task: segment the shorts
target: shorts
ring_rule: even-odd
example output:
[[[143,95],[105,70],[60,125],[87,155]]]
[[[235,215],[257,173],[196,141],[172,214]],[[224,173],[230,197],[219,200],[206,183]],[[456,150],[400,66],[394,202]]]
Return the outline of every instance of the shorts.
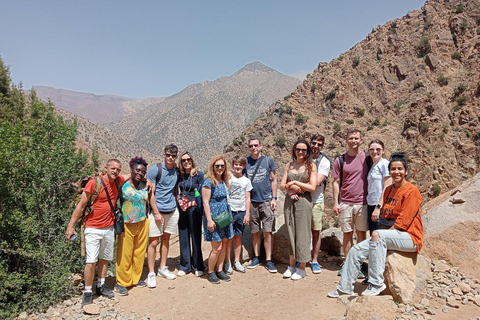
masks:
[[[263,224],[264,232],[275,232],[275,213],[271,210],[270,201],[264,202],[255,202],[251,201],[250,219],[250,223],[251,233],[255,233],[260,232]]]
[[[112,261],[114,254],[114,226],[104,228],[85,228],[84,232],[85,236],[86,263],[96,263],[99,259],[103,260]]]
[[[312,224],[311,229],[317,231],[321,231],[323,226],[322,221],[322,219],[324,211],[324,205],[323,201],[318,203],[314,203],[312,209]]]
[[[233,223],[234,236],[241,236],[243,235],[244,227],[245,227],[244,222],[246,211],[232,211]]]
[[[353,232],[355,226],[357,231],[368,231],[368,212],[367,205],[357,204],[352,204],[340,203],[341,211],[339,216],[339,220],[341,231],[345,233],[349,232]]]
[[[178,209],[176,209],[170,213],[164,213],[160,212],[163,218],[162,223],[158,223],[154,218],[153,214],[149,213],[149,219],[150,223],[149,230],[149,238],[156,237],[160,237],[165,233],[174,234],[174,235],[178,234],[178,227],[179,213]]]

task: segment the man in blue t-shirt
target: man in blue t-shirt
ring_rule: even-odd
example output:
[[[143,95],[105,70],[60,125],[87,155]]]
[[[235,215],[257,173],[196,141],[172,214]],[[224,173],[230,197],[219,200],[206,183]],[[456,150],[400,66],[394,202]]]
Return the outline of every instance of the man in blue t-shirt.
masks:
[[[273,243],[272,232],[275,231],[275,212],[277,204],[277,184],[275,163],[272,157],[261,155],[262,147],[260,138],[256,137],[249,137],[249,148],[251,155],[247,158],[246,170],[247,176],[252,182],[250,220],[250,225],[252,236],[252,241],[255,256],[247,267],[250,269],[256,268],[260,263],[260,250],[261,240],[260,233],[263,224],[264,238],[264,244],[266,255],[266,267],[269,272],[276,274],[277,270],[271,259],[272,257]]]
[[[147,173],[147,180],[151,183],[155,185],[154,193],[154,197],[151,197],[150,203],[152,211],[149,215],[150,226],[149,233],[149,246],[147,252],[147,260],[149,271],[147,278],[147,285],[151,288],[156,287],[156,281],[154,268],[156,253],[156,248],[161,237],[160,254],[160,263],[158,271],[158,275],[170,280],[177,278],[174,274],[170,272],[166,264],[169,248],[169,240],[171,234],[178,234],[178,225],[179,213],[176,209],[176,202],[174,192],[178,176],[175,162],[178,152],[178,148],[172,144],[168,144],[164,150],[164,160],[160,165],[162,171],[159,174],[159,165],[152,166]]]

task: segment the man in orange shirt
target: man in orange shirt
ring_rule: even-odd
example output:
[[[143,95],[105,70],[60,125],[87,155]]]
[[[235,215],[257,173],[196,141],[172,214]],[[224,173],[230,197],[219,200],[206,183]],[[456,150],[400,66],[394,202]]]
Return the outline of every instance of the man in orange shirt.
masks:
[[[85,288],[83,298],[82,305],[92,304],[92,288],[95,272],[95,268],[98,260],[98,271],[97,294],[105,296],[109,298],[113,298],[114,294],[105,283],[108,261],[113,260],[114,246],[114,216],[107,197],[107,191],[113,204],[115,205],[118,195],[117,185],[120,186],[124,183],[125,177],[119,176],[121,169],[121,164],[119,160],[115,159],[110,159],[105,167],[106,173],[100,176],[107,188],[102,185],[96,199],[92,205],[92,212],[85,217],[85,229],[86,265],[84,271],[84,276]],[[95,189],[96,181],[92,177],[86,185],[84,189],[80,200],[73,213],[66,230],[66,237],[69,241],[72,236],[77,234],[74,228],[75,224],[80,218],[92,195]]]

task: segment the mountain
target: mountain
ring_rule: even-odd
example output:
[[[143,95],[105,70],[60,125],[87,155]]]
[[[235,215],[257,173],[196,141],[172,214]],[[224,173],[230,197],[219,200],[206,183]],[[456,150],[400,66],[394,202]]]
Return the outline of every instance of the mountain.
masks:
[[[410,160],[408,178],[417,185],[426,200],[458,185],[479,171],[480,147],[480,1],[455,0],[451,1],[430,0],[422,8],[411,12],[402,18],[391,21],[382,26],[374,27],[368,36],[349,50],[328,63],[321,62],[308,79],[282,101],[278,101],[237,136],[238,144],[231,143],[224,148],[229,157],[236,153],[248,154],[247,144],[238,137],[255,134],[263,138],[264,152],[275,157],[280,180],[285,163],[291,160],[290,150],[297,137],[308,137],[317,131],[326,137],[326,153],[331,156],[338,156],[346,151],[345,137],[346,127],[359,127],[364,133],[364,151],[372,138],[379,138],[385,142],[387,156],[396,151],[406,151]]]
[[[223,77],[213,81],[206,81],[188,86],[182,91],[167,98],[163,101],[152,105],[134,115],[127,117],[108,125],[120,135],[128,136],[154,154],[163,154],[163,149],[166,144],[173,143],[177,145],[181,151],[186,150],[190,151],[200,166],[204,167],[212,156],[221,152],[224,145],[229,142],[242,131],[244,127],[252,122],[276,100],[280,99],[290,92],[301,82],[297,79],[282,74],[270,68],[259,62],[254,62],[247,65],[229,77]],[[245,137],[238,137],[240,142]]]
[[[46,86],[34,86],[32,89],[36,90],[38,97],[46,102],[49,99],[59,108],[87,119],[96,123],[102,124],[118,120],[125,116],[134,114],[144,109],[152,103],[159,102],[165,98],[146,98],[141,100],[113,95],[96,95],[91,93],[87,93],[55,88]]]
[[[310,72],[306,71],[300,71],[300,72],[293,74],[292,77],[296,78],[302,81],[306,79],[310,74]]]

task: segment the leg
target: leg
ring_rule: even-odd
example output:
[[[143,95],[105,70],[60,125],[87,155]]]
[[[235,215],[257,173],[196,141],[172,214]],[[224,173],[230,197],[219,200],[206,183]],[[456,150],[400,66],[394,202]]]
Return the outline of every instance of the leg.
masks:
[[[149,240],[149,244],[147,252],[147,261],[149,272],[150,273],[155,273],[154,269],[156,256],[156,248],[158,244],[159,240],[160,237],[150,237]]]
[[[241,236],[237,235],[235,235],[233,239],[234,255],[234,261],[240,261],[240,256],[242,248],[242,240]]]
[[[323,227],[322,220],[324,209],[324,205],[323,201],[318,203],[314,203],[312,209],[312,232],[311,230],[312,238],[312,263],[318,263],[318,255],[320,250],[321,244],[321,238],[320,233]]]
[[[204,271],[203,259],[203,255],[201,247],[202,241],[202,210],[198,208],[194,210],[192,217],[191,231],[192,241],[192,259],[193,269],[196,271]]]
[[[338,288],[341,292],[351,294],[353,291],[354,284],[356,281],[363,261],[368,257],[369,253],[369,247],[370,239],[364,241],[353,246],[349,252],[346,258],[341,277],[339,283]]]
[[[216,265],[217,267],[217,272],[221,272],[223,270],[223,266],[225,259],[226,251],[226,247],[229,240],[229,239],[224,238],[223,240],[222,238],[221,244],[219,248],[219,252],[217,257],[218,257]]]
[[[347,257],[350,250],[352,246],[353,242],[353,231],[349,232],[344,232],[343,235],[343,242],[344,256]]]
[[[169,248],[169,244],[170,234],[165,232],[161,237],[160,252],[161,257],[160,258],[160,264],[159,269],[161,269],[166,266],[166,264],[168,256]]]
[[[264,232],[264,244],[266,255],[266,260],[271,260],[272,256],[273,242],[272,232]]]
[[[321,245],[321,241],[320,230],[312,230],[312,263],[318,263],[318,257]]]
[[[215,271],[215,266],[217,265],[217,261],[220,254],[220,252],[222,249],[222,242],[213,242],[212,240],[211,244],[212,248],[208,258],[208,272],[211,273]]]
[[[145,253],[147,249],[148,240],[149,220],[147,219],[138,223],[136,227],[137,229],[137,235],[134,239],[133,257],[132,268],[132,285],[138,284],[142,275],[145,257]]]
[[[99,259],[98,264],[98,277],[101,278],[105,278],[106,276],[108,264],[108,262],[107,260]]]
[[[190,221],[191,211],[193,211],[193,208],[187,208],[187,211],[181,211],[180,209],[180,214],[178,222],[179,241],[180,251],[180,265],[179,270],[186,272],[190,272],[191,268],[191,259],[190,236]]]
[[[362,231],[356,230],[357,242],[358,243],[359,243],[365,240],[366,238],[366,231]]]
[[[260,232],[255,232],[257,233],[252,233],[252,241],[254,252],[255,257],[259,257],[260,255],[260,247],[261,241]]]
[[[371,236],[373,235],[373,231],[378,229],[378,222],[376,222],[372,221],[372,217],[373,211],[374,211],[376,206],[372,206],[368,205],[367,209],[368,215],[368,223],[370,235]]]
[[[231,239],[227,239],[224,250],[225,254],[225,259],[224,257],[225,262],[231,262],[231,252],[232,248],[233,238]]]
[[[132,224],[126,223],[124,232],[118,236],[117,248],[116,267],[116,281],[120,286],[127,287],[133,285],[131,277],[132,266],[133,262],[134,240],[134,235],[131,231]]]
[[[92,263],[86,263],[84,271],[84,278],[85,286],[90,286],[90,288],[93,284],[95,273],[96,262]]]

